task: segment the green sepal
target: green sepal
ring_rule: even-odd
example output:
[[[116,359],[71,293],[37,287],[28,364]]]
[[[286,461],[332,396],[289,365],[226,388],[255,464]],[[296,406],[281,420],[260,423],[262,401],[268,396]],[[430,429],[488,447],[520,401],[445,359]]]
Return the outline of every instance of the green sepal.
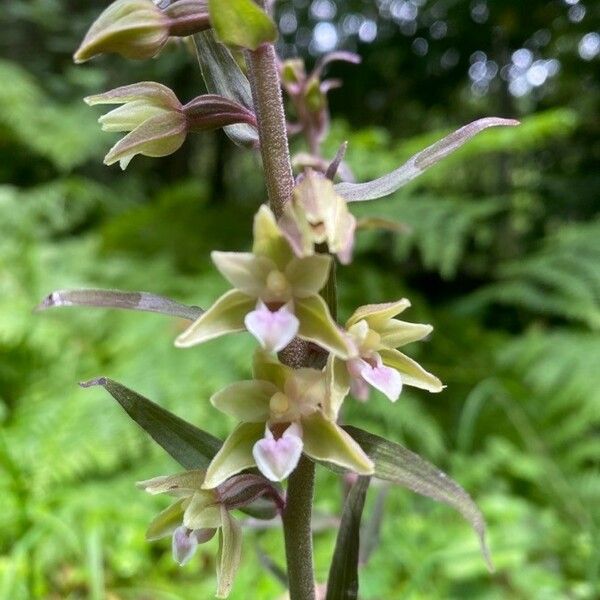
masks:
[[[207,469],[207,474],[203,485],[203,489],[213,489],[230,477],[242,471],[255,465],[252,450],[254,445],[264,434],[265,427],[264,423],[240,423],[227,438]]]
[[[433,327],[427,324],[423,324],[406,322],[395,319],[391,319],[381,328],[377,330],[381,338],[381,344],[390,348],[397,348],[413,342],[419,341],[428,336],[433,331]]]
[[[182,519],[184,512],[184,505],[188,499],[182,498],[169,506],[158,514],[151,522],[146,532],[146,540],[153,541],[166,537],[172,534],[175,529],[181,525]]]
[[[277,28],[269,16],[251,0],[209,0],[210,21],[217,36],[225,44],[256,50],[262,43],[273,42],[277,39]]]
[[[340,408],[350,389],[350,377],[345,362],[339,359],[332,354],[329,354],[325,370],[326,382],[327,389],[323,409],[325,415],[331,420],[336,421]]]
[[[244,320],[245,316],[256,307],[256,299],[249,296],[237,290],[230,290],[216,300],[214,304],[198,319],[176,339],[175,346],[180,347],[189,347],[219,337],[225,334],[245,330]]]
[[[332,262],[331,257],[323,254],[308,256],[304,258],[292,258],[286,267],[285,271],[285,275],[291,286],[294,298],[304,298],[316,295],[324,287],[327,282]]]
[[[197,490],[201,488],[205,475],[205,471],[201,470],[189,470],[174,475],[160,476],[148,480],[137,482],[135,486],[153,495],[166,493],[173,496],[188,496],[192,494]]]
[[[287,241],[281,232],[279,228],[272,212],[268,206],[264,204],[259,208],[254,218],[253,229],[253,244],[252,251],[254,255],[267,257],[274,261],[280,271],[284,271],[289,262],[293,257],[293,253]]]
[[[325,300],[320,295],[294,300],[294,312],[300,323],[298,333],[299,337],[315,343],[339,357],[346,360],[352,357],[353,351],[346,338],[331,316]]]
[[[253,380],[234,382],[213,395],[210,400],[214,407],[222,412],[231,416],[242,422],[265,423],[269,417],[269,402],[272,397],[279,389],[269,381]]]
[[[397,350],[384,348],[378,351],[384,364],[397,370],[401,374],[403,384],[408,385],[429,391],[434,393],[441,392],[444,388],[442,382],[435,376],[424,369],[415,361]]]
[[[253,373],[254,379],[269,382],[278,388],[279,391],[284,391],[285,383],[292,373],[293,369],[279,362],[277,358],[270,354],[259,349],[255,351],[253,361]]]
[[[410,300],[404,298],[395,302],[375,304],[363,305],[356,309],[346,323],[346,327],[349,328],[353,325],[362,320],[366,321],[370,328],[377,330],[385,326],[388,321],[411,306]]]
[[[302,423],[304,451],[307,455],[316,460],[326,461],[347,469],[362,475],[371,475],[375,469],[373,463],[356,441],[337,424],[325,418],[319,413],[315,413],[309,417],[302,419]]]
[[[199,490],[193,494],[185,510],[183,517],[183,523],[185,527],[192,530],[217,528],[221,526],[221,512],[217,501],[215,492],[211,490]]]
[[[247,295],[256,298],[262,297],[261,296],[266,284],[267,276],[275,267],[272,260],[263,256],[256,256],[252,253],[232,252],[226,252],[212,251],[211,256],[213,262],[219,271],[232,285],[235,288]]]
[[[217,585],[216,598],[227,598],[231,590],[235,576],[239,567],[241,558],[242,536],[242,531],[240,526],[237,522],[230,514],[225,507],[221,506],[221,514],[222,526],[219,532],[219,545],[217,563],[216,567],[217,573]]]

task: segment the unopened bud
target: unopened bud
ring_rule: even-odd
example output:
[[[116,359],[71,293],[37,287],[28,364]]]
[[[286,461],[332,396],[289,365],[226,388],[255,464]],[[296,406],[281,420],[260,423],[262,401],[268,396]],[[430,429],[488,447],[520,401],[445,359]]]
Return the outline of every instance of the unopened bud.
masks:
[[[130,59],[144,59],[153,57],[163,48],[170,36],[187,36],[210,27],[207,0],[178,0],[163,11],[151,0],[117,0],[104,10],[88,31],[74,57],[76,63],[84,62],[99,54],[106,53],[116,53]]]
[[[99,95],[91,96],[85,99],[88,105],[105,104],[123,104],[99,119],[103,129],[109,131],[130,132],[112,147],[103,161],[108,165],[118,162],[124,170],[133,157],[138,154],[153,157],[161,157],[174,153],[183,143],[188,132],[187,120],[180,102],[170,89],[160,84],[152,82],[144,82],[137,84],[121,87]]]

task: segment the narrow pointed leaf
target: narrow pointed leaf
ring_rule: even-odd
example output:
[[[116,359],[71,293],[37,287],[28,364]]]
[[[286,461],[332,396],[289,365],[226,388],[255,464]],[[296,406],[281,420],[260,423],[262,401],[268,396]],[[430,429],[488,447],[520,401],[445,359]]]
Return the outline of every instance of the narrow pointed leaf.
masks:
[[[357,600],[359,586],[358,573],[360,538],[360,526],[366,495],[370,481],[370,477],[359,477],[357,481],[352,487],[345,501],[334,553],[329,572],[326,600]]]
[[[477,134],[490,127],[501,126],[515,126],[520,123],[515,120],[490,117],[477,120],[461,128],[415,155],[399,168],[377,179],[364,183],[350,183],[346,182],[340,183],[335,186],[336,191],[350,202],[371,200],[383,197],[393,193],[421,174],[426,170],[456,150]]]
[[[187,422],[130,389],[108,378],[102,377],[98,379],[79,384],[83,387],[101,386],[106,389],[136,423],[150,435],[161,447],[186,469],[206,468],[219,450],[222,443],[219,439]]]
[[[396,443],[352,426],[345,426],[344,430],[359,444],[375,465],[374,477],[390,481],[422,495],[447,504],[459,512],[471,525],[478,536],[483,556],[489,569],[493,571],[490,553],[485,540],[486,527],[484,517],[468,493],[445,473],[416,454]]]
[[[274,42],[277,38],[277,28],[269,16],[252,0],[209,0],[210,21],[220,41],[226,44],[240,47],[255,50],[262,44],[268,42]]]
[[[36,307],[35,311],[40,311],[55,307],[85,306],[105,308],[115,308],[159,313],[194,321],[200,317],[204,311],[198,307],[184,305],[165,297],[145,292],[127,292],[116,290],[88,289],[79,289],[77,290],[59,290],[51,293]]]
[[[234,101],[254,112],[250,84],[246,76],[242,71],[226,46],[215,39],[213,32],[209,30],[197,34],[193,37],[200,67],[205,84],[209,93],[218,94]],[[225,134],[237,145],[255,147],[259,144],[258,134],[255,128],[245,124],[237,124],[224,127]]]

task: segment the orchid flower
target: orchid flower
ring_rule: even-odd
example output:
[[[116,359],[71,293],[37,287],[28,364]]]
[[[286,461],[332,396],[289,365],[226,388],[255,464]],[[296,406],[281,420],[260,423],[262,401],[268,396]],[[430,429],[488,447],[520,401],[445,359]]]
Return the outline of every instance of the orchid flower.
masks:
[[[172,550],[174,559],[181,567],[191,560],[199,544],[207,542],[218,532],[219,538],[219,554],[217,562],[217,598],[226,598],[229,594],[240,561],[242,537],[240,525],[230,515],[229,510],[219,497],[218,489],[203,489],[205,471],[193,470],[170,476],[162,476],[138,483],[137,486],[151,494],[166,494],[176,497],[175,502],[162,511],[150,524],[145,537],[151,542],[168,536],[172,537]]]
[[[297,465],[302,453],[316,460],[323,460],[363,475],[373,474],[373,463],[361,448],[344,430],[325,414],[322,408],[327,402],[327,379],[323,371],[309,368],[293,369],[284,365],[259,350],[254,359],[254,379],[231,384],[213,396],[210,401],[216,408],[240,421],[209,465],[203,487],[208,488],[216,487],[233,475],[251,467],[257,467],[265,477],[273,481],[280,481],[288,477]]]
[[[408,299],[402,299],[397,302],[360,306],[348,320],[345,326],[348,334],[356,348],[357,355],[345,361],[330,355],[327,368],[329,392],[326,412],[330,418],[337,418],[340,406],[348,391],[359,400],[368,400],[369,386],[377,389],[394,402],[398,399],[404,385],[414,386],[432,392],[440,392],[444,387],[437,377],[423,369],[417,362],[396,349],[412,342],[421,340],[431,333],[433,328],[429,325],[406,322],[393,318],[410,306]]]
[[[294,190],[292,199],[286,206],[279,225],[298,257],[312,256],[315,252],[315,244],[326,243],[330,253],[336,254],[342,264],[348,264],[351,260],[357,222],[354,216],[349,212],[345,199],[335,192],[332,181],[311,169],[307,169],[305,175]]]
[[[254,244],[252,253],[228,252],[211,252],[212,260],[223,276],[233,285],[234,289],[225,293],[175,341],[178,347],[189,347],[231,332],[247,330],[258,340],[264,350],[271,353],[281,351],[296,336],[312,342],[342,358],[350,358],[352,346],[331,316],[325,300],[317,293],[326,285],[331,265],[331,258],[322,254],[299,258],[295,256],[289,244],[278,227],[273,214],[268,207],[263,205],[254,219]]]

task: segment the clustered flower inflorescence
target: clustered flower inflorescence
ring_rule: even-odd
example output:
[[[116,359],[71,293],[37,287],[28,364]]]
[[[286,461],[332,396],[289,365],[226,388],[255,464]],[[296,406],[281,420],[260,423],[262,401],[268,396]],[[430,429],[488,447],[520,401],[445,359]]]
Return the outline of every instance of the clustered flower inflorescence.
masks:
[[[295,111],[295,121],[287,123],[288,134],[302,134],[310,152],[297,154],[293,162],[299,169],[293,190],[278,216],[265,204],[255,214],[251,252],[212,252],[212,262],[232,287],[205,311],[185,310],[198,318],[176,339],[176,346],[189,348],[229,333],[247,331],[257,340],[252,379],[233,383],[211,396],[211,405],[239,422],[206,467],[140,482],[140,487],[152,494],[170,494],[175,501],[152,521],[147,534],[149,541],[171,535],[174,558],[181,566],[190,560],[198,546],[218,534],[217,596],[227,597],[240,559],[242,530],[230,511],[249,508],[257,499],[269,499],[281,513],[286,500],[278,484],[295,471],[302,455],[359,475],[373,475],[374,462],[359,444],[339,423],[342,405],[349,396],[365,402],[372,387],[395,403],[406,385],[438,393],[444,388],[439,379],[397,349],[428,337],[433,327],[395,318],[411,305],[407,299],[358,307],[342,327],[334,317],[336,307],[325,291],[335,285],[334,260],[346,265],[352,261],[355,234],[359,225],[347,206],[350,201],[374,199],[389,194],[488,126],[517,124],[503,119],[484,119],[471,124],[421,152],[397,170],[369,183],[355,184],[344,161],[345,143],[331,163],[321,156],[320,145],[329,130],[328,92],[340,83],[336,80],[321,80],[325,67],[335,59],[357,64],[360,59],[350,52],[334,52],[320,59],[310,73],[299,58],[276,64],[283,87]],[[156,56],[172,38],[199,34],[212,55],[205,58],[203,73],[209,92],[183,105],[172,90],[157,82],[140,82],[86,98],[88,104],[120,105],[99,119],[104,131],[126,133],[105,156],[105,163],[126,167],[134,156],[162,157],[177,151],[191,132],[241,125],[259,130],[259,112],[249,100],[251,85],[230,51],[231,46],[250,52],[259,51],[276,38],[276,29],[267,12],[252,0],[183,0],[156,2],[149,0],[116,0],[94,22],[73,58],[79,63],[111,51],[138,60]],[[299,339],[311,349],[313,360],[294,368],[280,359]],[[155,304],[142,310],[180,311],[182,305],[157,297]],[[51,305],[69,304],[87,296],[76,293],[59,302],[51,295]],[[115,306],[132,301],[121,296]]]

